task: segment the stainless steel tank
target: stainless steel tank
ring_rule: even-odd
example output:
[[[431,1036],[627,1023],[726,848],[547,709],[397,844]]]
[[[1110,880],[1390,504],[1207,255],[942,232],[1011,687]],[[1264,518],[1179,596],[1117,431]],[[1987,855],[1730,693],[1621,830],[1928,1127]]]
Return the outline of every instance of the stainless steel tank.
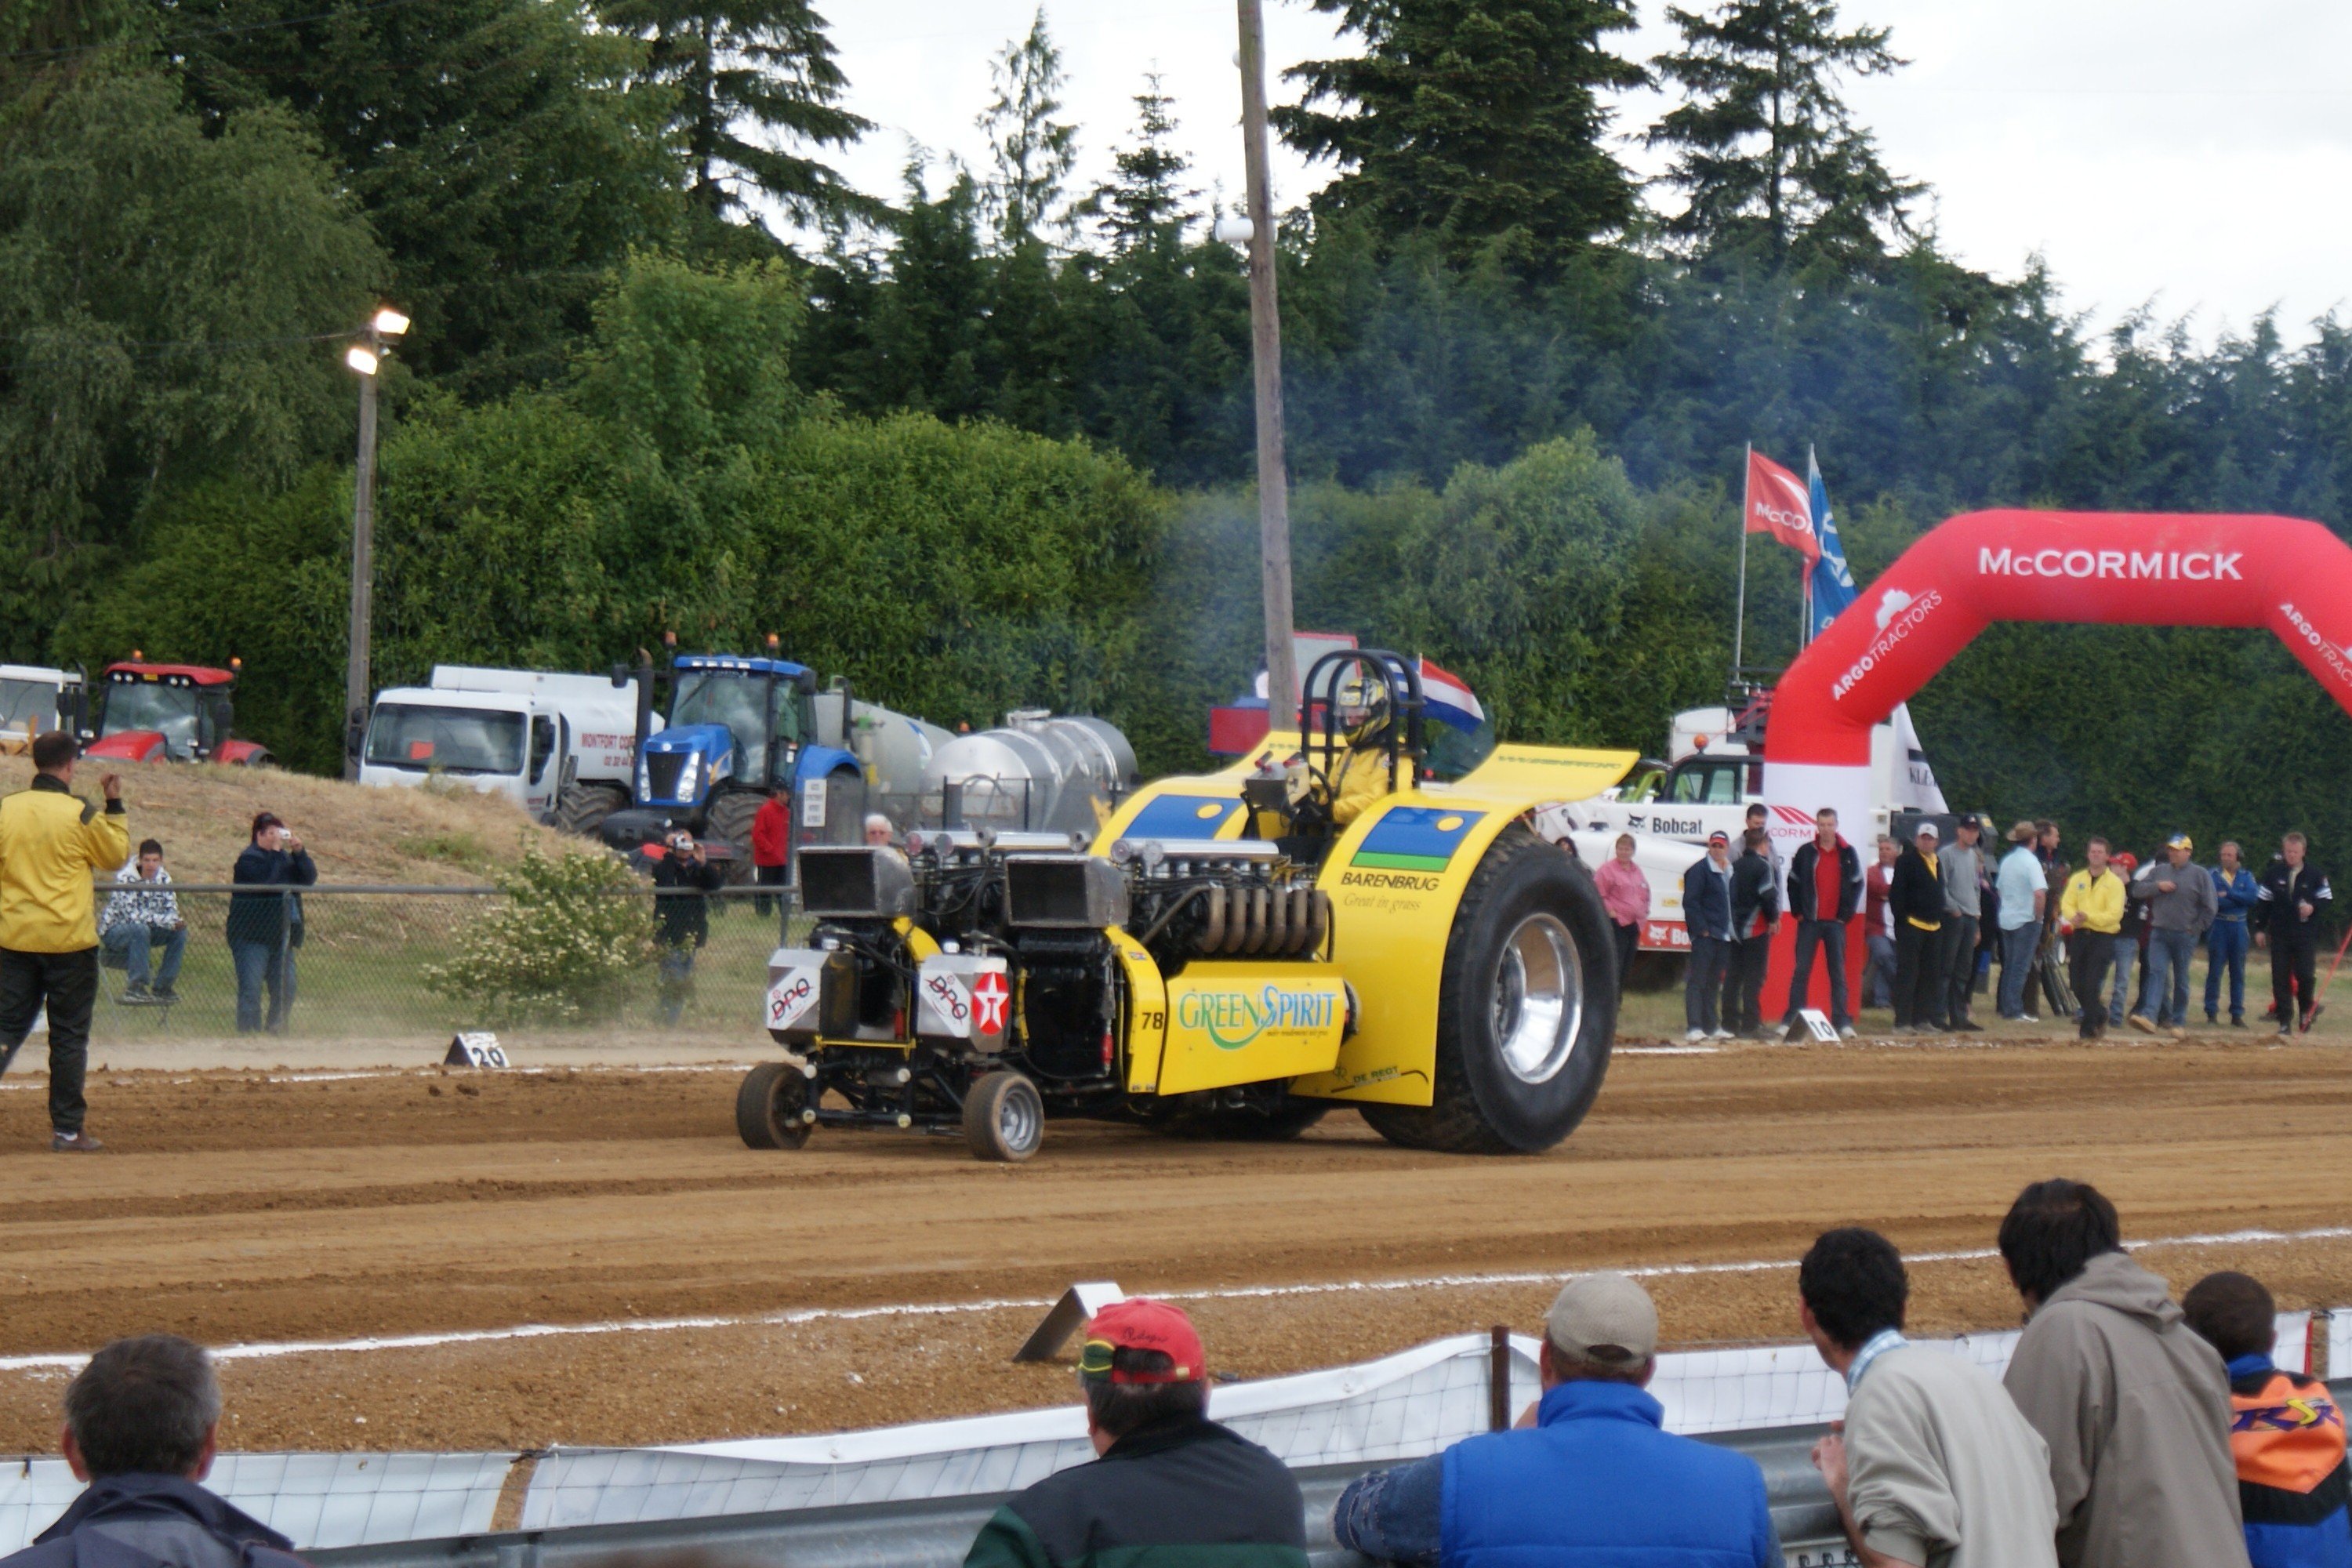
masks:
[[[1004,726],[956,737],[935,751],[922,775],[924,821],[946,826],[1093,834],[1137,780],[1137,763],[1130,745],[1116,726],[1091,717],[1055,717],[1042,709],[1009,712]]]

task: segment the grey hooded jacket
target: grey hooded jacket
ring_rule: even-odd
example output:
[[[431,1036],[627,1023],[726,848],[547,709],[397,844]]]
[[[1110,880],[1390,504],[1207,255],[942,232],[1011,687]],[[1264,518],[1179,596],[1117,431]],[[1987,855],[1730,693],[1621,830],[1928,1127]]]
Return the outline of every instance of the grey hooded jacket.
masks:
[[[2063,1568],[2247,1568],[2247,1555],[2229,1433],[2231,1415],[2226,1371],[2217,1352],[2188,1327],[2161,1279],[2116,1252],[2100,1255],[2039,1307],[2026,1324],[2003,1382],[2020,1410],[2048,1444],[2058,1519],[2057,1556]]]

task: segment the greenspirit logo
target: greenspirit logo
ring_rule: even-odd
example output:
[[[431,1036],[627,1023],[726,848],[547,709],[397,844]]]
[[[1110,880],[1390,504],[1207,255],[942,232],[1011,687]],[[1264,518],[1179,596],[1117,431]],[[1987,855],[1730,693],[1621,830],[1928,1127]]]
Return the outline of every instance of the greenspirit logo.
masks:
[[[1180,996],[1177,1013],[1181,1026],[1205,1031],[1219,1048],[1232,1051],[1245,1047],[1270,1028],[1324,1030],[1331,1026],[1337,996],[1329,992],[1292,992],[1269,984],[1255,997],[1244,992],[1193,992]]]

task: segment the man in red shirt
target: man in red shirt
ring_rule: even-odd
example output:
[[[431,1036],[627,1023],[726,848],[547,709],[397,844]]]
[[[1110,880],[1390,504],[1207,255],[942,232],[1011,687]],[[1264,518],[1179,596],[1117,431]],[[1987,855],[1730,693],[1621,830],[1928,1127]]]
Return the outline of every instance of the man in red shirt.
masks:
[[[790,832],[790,812],[782,787],[772,787],[752,820],[751,850],[757,884],[780,887],[789,881]],[[764,917],[783,902],[763,894],[755,897],[755,912]]]
[[[1853,1009],[1849,1005],[1846,963],[1846,930],[1864,892],[1864,878],[1858,853],[1839,835],[1837,812],[1825,806],[1815,814],[1816,834],[1792,857],[1788,872],[1788,912],[1798,923],[1790,987],[1783,1022],[1794,1036],[1802,1029],[1797,1015],[1806,1004],[1817,949],[1826,963],[1832,1003],[1831,1020],[1843,1037],[1853,1037]]]

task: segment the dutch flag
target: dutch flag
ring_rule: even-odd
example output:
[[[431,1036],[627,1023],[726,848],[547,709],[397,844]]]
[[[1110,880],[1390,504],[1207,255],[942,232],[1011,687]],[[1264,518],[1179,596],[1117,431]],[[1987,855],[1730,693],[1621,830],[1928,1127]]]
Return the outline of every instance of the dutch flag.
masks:
[[[1468,733],[1475,733],[1486,721],[1484,710],[1466,682],[1437,667],[1424,657],[1419,658],[1417,667],[1424,698],[1426,717]]]

